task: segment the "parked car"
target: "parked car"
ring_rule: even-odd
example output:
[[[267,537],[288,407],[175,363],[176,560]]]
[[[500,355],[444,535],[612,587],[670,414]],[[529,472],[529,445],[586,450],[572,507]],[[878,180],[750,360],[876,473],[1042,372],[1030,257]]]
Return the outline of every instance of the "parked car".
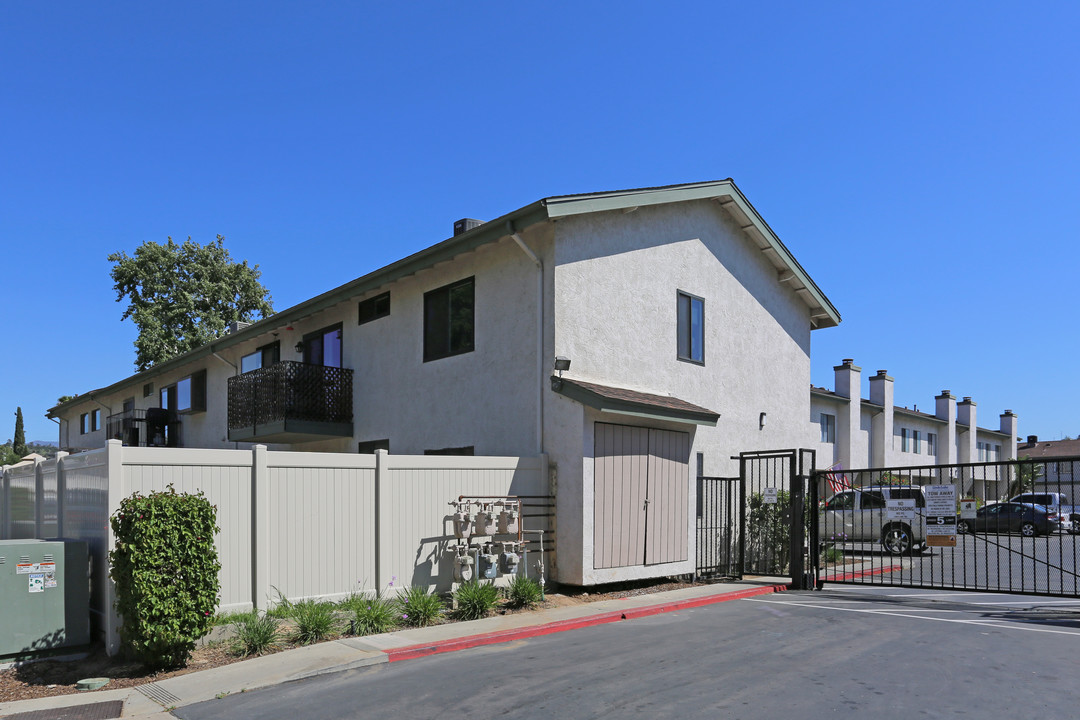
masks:
[[[925,549],[925,500],[922,487],[917,485],[900,486],[867,486],[837,493],[826,501],[819,517],[820,538],[825,542],[879,542],[885,551],[894,555],[908,554],[917,547]],[[886,508],[888,499],[915,499],[915,518],[911,520],[890,520]]]
[[[958,518],[957,529],[959,533],[969,533],[981,532],[1001,534],[1018,533],[1026,537],[1033,537],[1037,535],[1057,533],[1060,528],[1059,516],[1041,505],[1016,502],[1004,502],[991,505],[977,509],[975,518]]]
[[[1069,498],[1062,493],[1052,492],[1030,492],[1017,495],[1009,499],[1009,502],[1014,502],[1039,505],[1045,507],[1051,512],[1060,516],[1062,529],[1075,534],[1080,533],[1080,509],[1070,504]]]

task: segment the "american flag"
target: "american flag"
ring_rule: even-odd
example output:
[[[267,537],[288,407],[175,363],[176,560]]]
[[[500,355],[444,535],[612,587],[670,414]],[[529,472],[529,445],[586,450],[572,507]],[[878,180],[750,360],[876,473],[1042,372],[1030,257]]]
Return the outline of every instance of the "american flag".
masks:
[[[843,468],[841,463],[837,463],[828,469],[825,475],[830,490],[834,495],[850,488],[850,484],[844,473],[842,472]]]

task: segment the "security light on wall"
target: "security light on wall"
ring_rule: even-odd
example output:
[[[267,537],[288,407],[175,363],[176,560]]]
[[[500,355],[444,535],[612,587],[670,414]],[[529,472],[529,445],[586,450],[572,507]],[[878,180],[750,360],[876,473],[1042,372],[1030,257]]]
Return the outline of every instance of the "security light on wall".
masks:
[[[765,428],[767,416],[766,412],[760,412],[759,417],[759,430],[763,430]]]
[[[295,350],[298,354],[302,354],[304,351],[304,344],[302,341],[298,341],[295,346],[294,348]]]
[[[560,376],[563,371],[569,370],[572,361],[568,358],[563,356],[558,356],[555,358],[554,369],[560,372]]]

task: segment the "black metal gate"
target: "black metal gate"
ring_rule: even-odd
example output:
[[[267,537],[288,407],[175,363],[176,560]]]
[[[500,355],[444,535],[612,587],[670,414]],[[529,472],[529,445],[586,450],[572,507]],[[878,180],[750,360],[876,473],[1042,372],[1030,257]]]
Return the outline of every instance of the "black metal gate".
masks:
[[[805,512],[807,490],[814,467],[815,455],[813,450],[747,451],[739,455],[740,474],[738,478],[698,477],[697,547],[697,574],[701,576],[741,578],[744,574],[790,576],[795,587],[808,587],[806,546],[808,537],[816,544],[815,528]]]
[[[1011,461],[814,473],[810,488],[812,524],[818,535],[809,545],[816,584],[841,583],[1080,597],[1080,513],[1073,506],[1074,490],[1080,482],[1080,458],[1063,458],[1051,462]]]
[[[697,535],[696,539],[697,557],[696,567],[698,577],[716,579],[741,577],[741,519],[742,515],[741,506],[740,477],[697,477]]]

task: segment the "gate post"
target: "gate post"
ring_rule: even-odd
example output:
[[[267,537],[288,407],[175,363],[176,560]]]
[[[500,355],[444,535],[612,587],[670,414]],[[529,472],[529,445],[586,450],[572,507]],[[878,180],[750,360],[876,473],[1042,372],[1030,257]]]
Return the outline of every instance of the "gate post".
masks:
[[[804,513],[805,509],[804,486],[805,477],[801,474],[801,454],[794,452],[790,462],[790,499],[791,503],[790,564],[790,571],[793,589],[806,589],[806,579],[804,575],[804,556],[803,552],[805,537],[805,522]]]
[[[739,478],[739,526],[738,549],[738,579],[742,579],[745,574],[746,518],[746,458],[740,455],[739,460],[740,467]]]

